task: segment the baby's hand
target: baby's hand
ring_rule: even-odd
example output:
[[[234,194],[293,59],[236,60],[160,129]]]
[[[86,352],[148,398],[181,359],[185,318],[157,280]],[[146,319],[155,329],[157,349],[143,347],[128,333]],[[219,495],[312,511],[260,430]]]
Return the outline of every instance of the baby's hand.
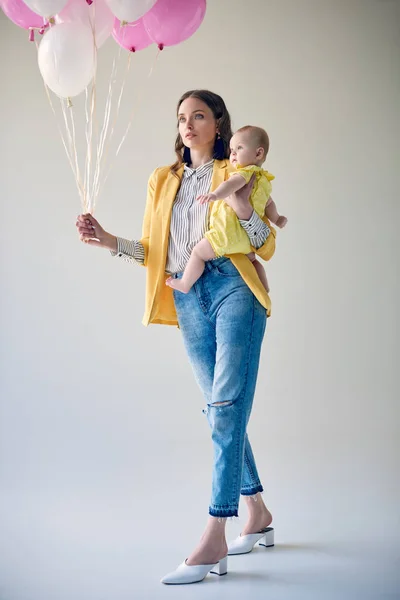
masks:
[[[276,222],[276,225],[280,228],[284,228],[287,223],[288,220],[287,219],[285,216],[279,216],[279,217]]]
[[[197,201],[201,204],[204,204],[215,201],[217,200],[217,196],[213,193],[209,193],[207,194],[201,195],[197,197]]]

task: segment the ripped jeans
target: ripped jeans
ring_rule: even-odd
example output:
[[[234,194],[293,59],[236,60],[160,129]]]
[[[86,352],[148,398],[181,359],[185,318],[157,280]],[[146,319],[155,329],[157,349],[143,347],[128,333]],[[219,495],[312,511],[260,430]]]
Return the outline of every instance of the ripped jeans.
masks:
[[[229,259],[224,257],[206,263],[204,274],[186,295],[174,289],[174,301],[185,346],[197,381],[207,401],[206,413],[211,430],[214,452],[211,501],[208,514],[217,517],[238,516],[238,510],[240,495],[252,495],[263,490],[246,430],[251,411],[256,384],[261,346],[266,326],[266,310],[258,301]],[[173,276],[180,278],[182,273]]]

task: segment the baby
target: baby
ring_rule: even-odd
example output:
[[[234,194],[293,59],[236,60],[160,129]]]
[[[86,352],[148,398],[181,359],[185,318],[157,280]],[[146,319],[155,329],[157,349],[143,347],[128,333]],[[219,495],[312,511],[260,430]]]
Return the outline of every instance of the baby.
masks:
[[[206,262],[215,258],[237,253],[246,254],[252,262],[263,285],[269,291],[268,281],[263,267],[252,252],[248,236],[239,223],[239,219],[250,219],[254,209],[260,217],[267,216],[270,221],[282,229],[287,223],[286,217],[279,215],[275,204],[270,195],[272,188],[270,181],[275,177],[261,168],[266,158],[269,147],[269,137],[264,129],[253,126],[245,126],[238,130],[230,140],[230,162],[237,170],[230,174],[229,180],[225,181],[212,192],[196,198],[201,204],[225,199],[213,207],[210,216],[210,227],[205,236],[193,249],[181,279],[168,278],[165,284],[186,294],[203,273]],[[243,201],[234,194],[249,182],[253,175],[256,175],[249,200]]]

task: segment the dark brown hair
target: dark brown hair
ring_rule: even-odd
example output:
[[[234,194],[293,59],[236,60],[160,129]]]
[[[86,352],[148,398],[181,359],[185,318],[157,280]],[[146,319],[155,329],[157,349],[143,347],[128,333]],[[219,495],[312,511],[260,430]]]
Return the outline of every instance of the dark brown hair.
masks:
[[[213,158],[218,159],[229,158],[229,144],[232,136],[231,123],[231,119],[228,111],[222,97],[208,90],[191,90],[182,95],[177,106],[177,114],[178,116],[180,106],[187,98],[192,97],[202,101],[211,109],[215,118],[218,122],[218,127],[220,139],[216,141],[214,148],[214,154]],[[175,144],[175,152],[178,160],[171,166],[171,171],[175,174],[183,164],[184,160],[184,153],[185,147],[179,132],[178,132]],[[190,157],[190,150],[186,148],[185,157]]]

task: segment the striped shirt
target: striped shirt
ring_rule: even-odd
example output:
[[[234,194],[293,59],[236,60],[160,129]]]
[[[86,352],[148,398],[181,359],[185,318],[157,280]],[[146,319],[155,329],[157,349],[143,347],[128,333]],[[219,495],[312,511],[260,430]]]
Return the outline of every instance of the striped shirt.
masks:
[[[193,247],[203,238],[208,226],[208,204],[201,205],[196,200],[197,196],[208,193],[210,189],[213,169],[213,159],[207,163],[195,169],[185,165],[180,187],[174,202],[171,217],[167,259],[165,269],[167,273],[175,273],[183,271],[190,257]],[[270,232],[269,228],[254,210],[250,220],[239,220],[248,235],[252,246],[258,248],[264,244]],[[144,249],[140,241],[126,239],[117,237],[117,252],[112,254],[120,257],[129,262],[144,263]]]

